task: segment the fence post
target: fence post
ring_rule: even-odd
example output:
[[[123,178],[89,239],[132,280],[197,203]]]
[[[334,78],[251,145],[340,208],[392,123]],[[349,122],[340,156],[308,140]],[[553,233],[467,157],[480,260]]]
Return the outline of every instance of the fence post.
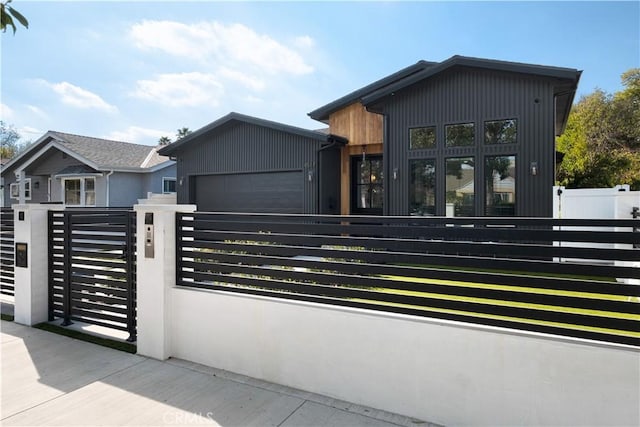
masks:
[[[26,267],[19,265],[24,265],[19,258],[19,254],[15,253],[15,297],[14,318],[15,322],[31,326],[48,320],[49,307],[48,286],[49,273],[48,264],[48,210],[63,210],[63,206],[30,204],[14,205],[14,243],[26,249]]]
[[[141,200],[139,204],[134,206],[137,218],[137,344],[137,352],[142,355],[164,360],[171,356],[170,335],[170,291],[176,282],[176,212],[183,212],[189,213],[195,211],[196,205],[155,205]],[[153,253],[149,253],[145,248],[145,244],[150,244]],[[152,242],[147,242],[148,232],[153,233]]]

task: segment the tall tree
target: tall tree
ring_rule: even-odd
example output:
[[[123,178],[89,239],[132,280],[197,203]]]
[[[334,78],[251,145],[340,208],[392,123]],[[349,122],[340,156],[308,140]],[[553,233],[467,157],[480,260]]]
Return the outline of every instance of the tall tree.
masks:
[[[178,129],[176,135],[176,141],[181,139],[193,132],[187,127],[181,127],[183,128]]]
[[[3,121],[0,120],[0,159],[10,159],[16,155],[20,150],[20,146],[19,141],[21,136],[13,126],[7,124]]]
[[[8,0],[0,2],[0,29],[2,32],[6,32],[7,27],[12,27],[14,35],[17,29],[14,22],[14,18],[22,25],[26,28],[28,28],[28,20],[20,13],[11,6],[8,5],[13,1],[11,0]]]
[[[187,127],[182,127],[182,128],[176,130],[176,136],[175,141],[172,141],[168,136],[164,136],[160,137],[158,141],[158,145],[163,146],[168,145],[181,139],[193,132]]]
[[[631,69],[622,75],[623,90],[612,95],[598,89],[591,94],[582,97],[572,110],[569,117],[565,133],[557,139],[557,149],[565,155],[558,171],[558,184],[573,188],[600,187],[611,187],[618,184],[630,184],[633,189],[640,189],[640,69]]]
[[[171,144],[171,142],[172,142],[170,138],[166,136],[161,136],[158,141],[158,145],[163,146]]]

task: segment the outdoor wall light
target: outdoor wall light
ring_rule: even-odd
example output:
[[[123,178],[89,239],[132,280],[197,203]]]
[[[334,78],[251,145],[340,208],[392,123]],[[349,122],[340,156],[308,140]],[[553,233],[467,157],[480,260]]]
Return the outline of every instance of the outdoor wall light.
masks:
[[[313,178],[313,170],[309,170],[308,173],[308,181],[311,182]]]
[[[398,179],[398,169],[397,167],[393,169],[393,179],[396,180]]]
[[[183,184],[183,177],[180,177],[179,181],[179,185],[182,186]]]
[[[530,172],[532,176],[536,176],[538,172],[538,163],[536,162],[531,162],[530,167]]]

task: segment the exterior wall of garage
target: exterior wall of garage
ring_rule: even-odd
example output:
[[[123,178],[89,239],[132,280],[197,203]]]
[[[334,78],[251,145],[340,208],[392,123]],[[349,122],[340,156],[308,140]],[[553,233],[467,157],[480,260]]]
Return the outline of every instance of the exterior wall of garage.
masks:
[[[177,191],[178,203],[195,203],[196,191],[195,183],[197,176],[279,172],[299,172],[303,187],[302,202],[303,213],[318,213],[318,181],[319,177],[317,160],[322,138],[314,139],[276,129],[238,121],[234,121],[209,132],[204,133],[192,141],[177,154]]]

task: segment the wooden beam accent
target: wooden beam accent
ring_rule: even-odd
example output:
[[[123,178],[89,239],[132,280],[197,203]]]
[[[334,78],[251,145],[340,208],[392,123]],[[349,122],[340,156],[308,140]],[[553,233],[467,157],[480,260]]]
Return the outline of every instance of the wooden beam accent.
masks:
[[[337,111],[330,115],[329,121],[330,133],[347,138],[349,141],[349,145],[358,145],[383,144],[383,117],[384,116],[366,111],[363,105],[358,102],[350,105],[341,110]]]

